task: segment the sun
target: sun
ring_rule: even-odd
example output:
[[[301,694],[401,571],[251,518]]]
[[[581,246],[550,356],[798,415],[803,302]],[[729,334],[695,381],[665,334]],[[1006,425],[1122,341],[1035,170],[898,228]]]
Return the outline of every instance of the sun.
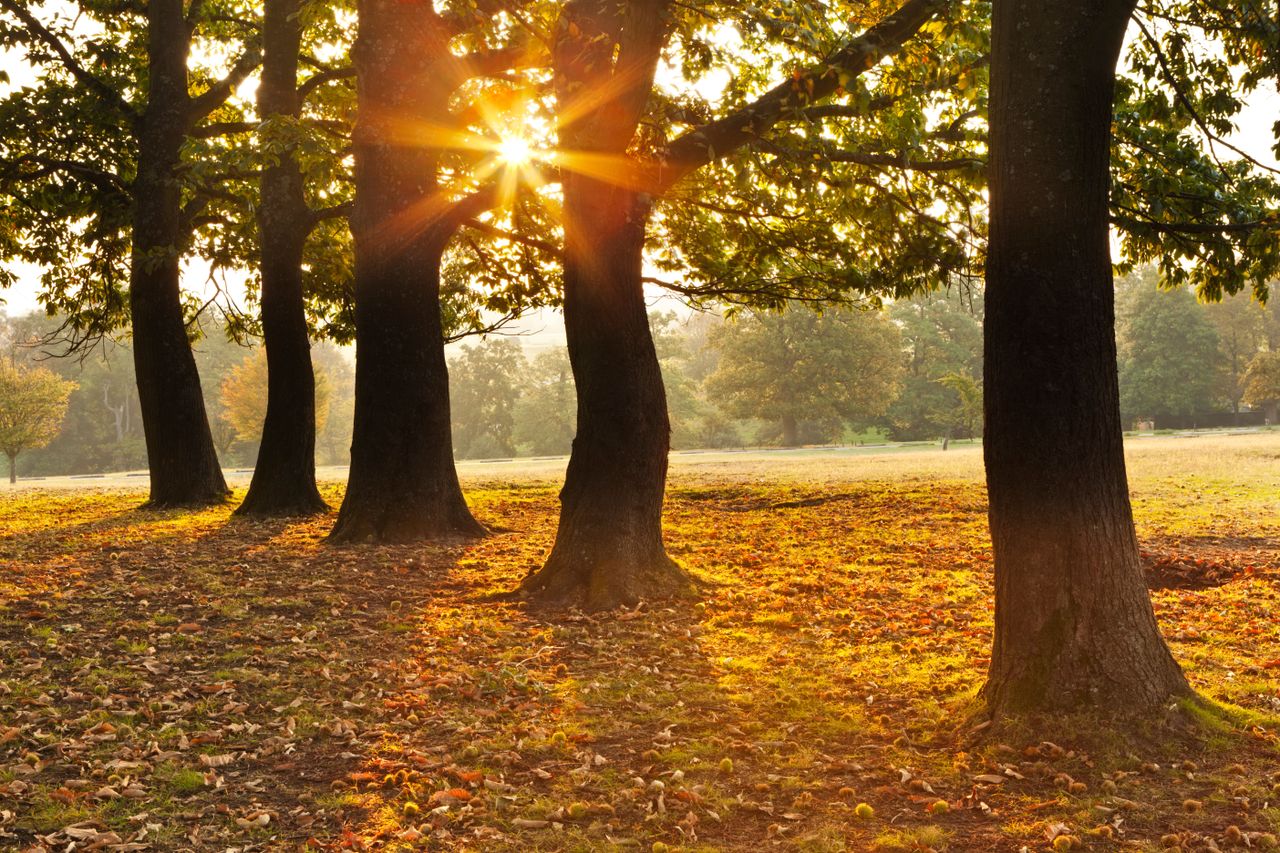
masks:
[[[516,136],[505,136],[499,143],[496,150],[497,156],[509,166],[518,166],[526,164],[532,159],[532,148],[526,139]]]

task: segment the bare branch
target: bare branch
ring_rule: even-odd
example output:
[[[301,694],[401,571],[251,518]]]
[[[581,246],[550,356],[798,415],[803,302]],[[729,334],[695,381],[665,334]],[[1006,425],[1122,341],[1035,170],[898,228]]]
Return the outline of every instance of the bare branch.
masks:
[[[337,80],[355,78],[355,67],[346,66],[337,68],[329,68],[321,70],[304,80],[298,87],[299,100],[304,101],[313,93],[322,86]]]
[[[212,122],[196,127],[190,135],[196,138],[211,138],[253,132],[258,128],[258,122]]]
[[[488,236],[506,240],[511,242],[540,250],[558,259],[562,257],[562,251],[561,247],[551,242],[507,231],[491,224],[474,219],[467,219],[461,224],[465,227],[477,231]]]
[[[198,121],[207,116],[224,103],[234,91],[261,63],[262,55],[261,48],[256,44],[250,44],[245,51],[236,61],[226,76],[216,82],[206,91],[191,99],[189,108],[191,121]],[[9,0],[0,0],[1,3]]]
[[[353,202],[350,201],[313,210],[310,215],[310,227],[313,228],[319,224],[330,219],[349,217],[354,206]]]

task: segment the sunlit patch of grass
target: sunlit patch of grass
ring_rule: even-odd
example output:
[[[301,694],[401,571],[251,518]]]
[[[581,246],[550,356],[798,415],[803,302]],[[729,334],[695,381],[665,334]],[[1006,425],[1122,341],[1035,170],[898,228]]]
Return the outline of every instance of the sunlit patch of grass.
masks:
[[[53,832],[69,825],[89,820],[93,817],[93,813],[81,801],[70,802],[52,797],[50,791],[46,790],[38,793],[30,798],[30,805],[18,822],[19,826],[41,833]]]
[[[174,768],[167,771],[156,772],[157,779],[165,784],[173,795],[180,797],[185,797],[200,792],[207,784],[203,773],[190,768]]]
[[[877,835],[872,842],[875,849],[889,851],[945,850],[952,833],[933,824],[914,828],[887,830]]]

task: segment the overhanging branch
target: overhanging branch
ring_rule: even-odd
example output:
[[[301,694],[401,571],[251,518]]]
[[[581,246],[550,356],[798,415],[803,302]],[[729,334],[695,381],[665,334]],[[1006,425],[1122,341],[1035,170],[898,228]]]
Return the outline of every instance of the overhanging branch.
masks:
[[[138,111],[122,95],[103,80],[90,72],[79,63],[64,43],[37,19],[29,10],[26,3],[15,0],[0,0],[0,7],[14,15],[21,22],[29,34],[47,47],[57,56],[60,63],[73,77],[111,105],[131,122],[135,122],[139,116]]]
[[[653,194],[660,195],[688,174],[756,140],[791,111],[804,108],[833,94],[899,48],[948,4],[949,0],[909,0],[893,14],[851,41],[820,65],[779,84],[751,103],[727,116],[687,132],[670,143],[661,162],[651,165],[647,182]]]

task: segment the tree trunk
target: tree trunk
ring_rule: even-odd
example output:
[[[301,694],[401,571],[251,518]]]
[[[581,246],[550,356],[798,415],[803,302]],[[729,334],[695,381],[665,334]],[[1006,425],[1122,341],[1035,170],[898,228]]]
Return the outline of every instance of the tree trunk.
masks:
[[[995,639],[985,698],[994,713],[1100,705],[1116,710],[1150,710],[1189,688],[1158,630],[1140,567],[1127,487],[1118,400],[1113,289],[1108,220],[1110,129],[1115,67],[1133,0],[997,0],[994,6],[991,105],[991,226],[986,297],[985,377],[985,452],[996,579]]]
[[[261,180],[257,216],[260,238],[261,316],[268,368],[268,400],[261,441],[250,487],[237,513],[256,516],[315,514],[329,509],[319,494],[315,479],[315,452],[316,430],[315,387],[303,293],[302,268],[304,245],[310,229],[311,212],[305,198],[302,174],[291,150],[281,152],[277,161],[265,167]],[[296,78],[302,30],[298,15],[301,0],[266,0],[264,7],[264,60],[258,94],[259,112],[264,118],[297,117],[301,108]]]
[[[798,425],[795,417],[787,414],[782,421],[782,446],[788,448],[799,447],[799,440]]]
[[[180,290],[180,261],[185,241],[180,190],[176,176],[182,146],[190,123],[186,70],[189,37],[180,0],[153,0],[149,12],[149,98],[138,131],[138,172],[132,189],[135,197],[132,226],[130,296],[134,361],[150,471],[150,506],[201,505],[224,501],[228,492],[217,457],[204,404],[197,368],[187,335]]]
[[[664,552],[661,520],[670,437],[664,385],[647,315],[642,282],[642,258],[649,203],[632,192],[579,175],[567,175],[564,184],[564,225],[565,229],[564,310],[568,348],[577,391],[577,430],[561,496],[561,514],[555,543],[546,564],[523,581],[522,592],[544,604],[600,610],[689,589],[689,578]]]
[[[427,78],[431,57],[447,55],[447,39],[429,6],[407,6],[397,0],[366,0],[360,7],[359,35],[352,55],[356,67],[359,110],[354,142],[356,197],[351,223],[355,252],[356,396],[351,465],[346,494],[331,538],[337,541],[403,542],[424,539],[480,536],[485,533],[466,506],[453,461],[448,382],[439,294],[441,258],[455,227],[441,211],[449,206],[440,196],[434,151],[402,140],[405,125],[429,115],[447,116],[450,88]]]
[[[661,521],[670,437],[664,385],[645,307],[642,272],[645,232],[652,202],[647,195],[572,170],[572,157],[563,179],[564,311],[569,356],[577,390],[577,428],[563,489],[558,534],[546,564],[523,581],[521,593],[544,604],[600,610],[689,589],[689,578],[664,552]],[[557,93],[564,103],[581,103],[559,129],[563,148],[615,161],[618,174],[627,172],[626,158],[652,88],[655,70],[667,35],[669,4],[664,0],[619,4],[603,0],[573,0],[562,8],[554,59]],[[586,105],[582,93],[595,92]]]
[[[16,454],[8,454],[9,470],[9,481],[11,485],[15,485],[17,480],[16,471]]]

